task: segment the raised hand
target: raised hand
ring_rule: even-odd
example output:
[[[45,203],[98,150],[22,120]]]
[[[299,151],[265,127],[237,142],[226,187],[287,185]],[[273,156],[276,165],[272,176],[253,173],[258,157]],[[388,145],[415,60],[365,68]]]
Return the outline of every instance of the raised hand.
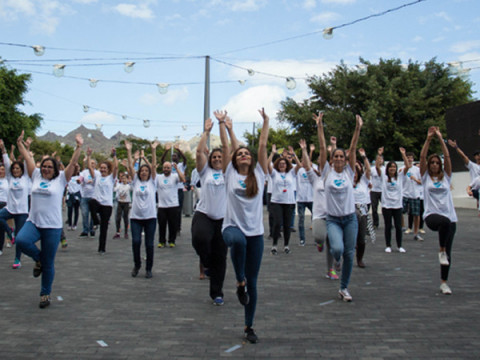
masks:
[[[384,147],[383,146],[379,148],[378,149],[377,151],[378,155],[382,155],[384,152]]]
[[[399,149],[402,155],[405,155],[406,153],[406,152],[405,148],[401,147]]]
[[[322,112],[317,113],[319,114],[312,114],[312,117],[315,121],[317,125],[317,127],[323,125],[323,117],[324,113]]]
[[[427,137],[431,139],[436,133],[436,129],[438,129],[434,126],[430,126],[427,133]]]
[[[293,156],[294,152],[294,150],[292,146],[288,146],[288,150],[289,154]]]
[[[233,124],[232,120],[228,115],[225,119],[225,124],[227,128],[227,129],[231,130],[233,128]]]
[[[7,152],[5,151],[5,147],[4,143],[2,139],[0,139],[0,149],[2,153],[3,153]]]
[[[170,150],[172,146],[170,145],[172,144],[168,144],[165,146],[165,150],[168,151]]]
[[[363,148],[359,148],[361,149],[358,149],[358,151],[361,157],[365,157],[366,155],[366,153],[364,149]]]
[[[92,152],[92,149],[89,147],[88,147],[86,152],[87,156],[91,156]]]
[[[134,154],[134,160],[137,161],[140,157],[140,151],[138,150],[136,150]]]
[[[310,144],[310,148],[309,146],[311,152],[315,151],[315,145],[314,144]]]
[[[227,115],[227,111],[219,110],[215,110],[214,113],[215,116],[219,122],[224,122]]]
[[[277,151],[277,149],[276,144],[272,144],[272,153],[276,153]]]
[[[23,141],[24,135],[24,131],[23,129],[20,135],[17,139],[17,143],[22,143]]]
[[[76,134],[75,139],[77,147],[79,147],[83,145],[84,141],[82,136],[79,132],[79,134]]]
[[[213,123],[211,119],[212,118],[208,118],[205,122],[205,130],[206,132],[210,132],[211,131],[213,127]]]
[[[180,145],[179,144],[175,144],[174,147],[175,150],[180,150]]]
[[[299,142],[299,144],[302,150],[306,150],[306,143],[305,139],[301,139]],[[311,145],[310,148],[313,152],[314,148],[313,147],[313,151],[312,149]]]
[[[258,110],[264,121],[268,121],[269,119],[268,115],[265,112],[264,108],[260,109],[262,110]]]
[[[362,127],[363,125],[363,120],[361,116],[357,114],[356,117],[356,122],[359,127]]]
[[[157,140],[155,140],[151,145],[152,149],[156,150],[155,149],[160,145],[160,142]]]
[[[334,147],[337,143],[337,140],[335,136],[331,136],[330,139],[330,145],[331,143]]]
[[[131,151],[132,149],[132,143],[127,140],[124,140],[125,148],[128,150],[126,151]]]

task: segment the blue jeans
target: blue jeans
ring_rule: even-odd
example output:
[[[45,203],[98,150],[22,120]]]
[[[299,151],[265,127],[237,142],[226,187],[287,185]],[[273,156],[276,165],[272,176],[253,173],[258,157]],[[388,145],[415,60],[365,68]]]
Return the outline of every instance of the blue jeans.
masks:
[[[87,234],[93,231],[93,223],[89,216],[89,202],[91,198],[82,197],[80,201],[80,206],[82,217],[83,228],[82,232]]]
[[[250,299],[249,303],[245,307],[245,326],[252,327],[256,308],[257,296],[257,280],[262,259],[264,246],[263,235],[247,237],[237,227],[227,227],[223,232],[223,238],[226,244],[230,249],[231,257],[235,272],[236,280],[239,282],[246,280],[248,294]]]
[[[151,271],[153,266],[154,250],[154,240],[156,228],[156,217],[151,219],[131,219],[130,222],[132,237],[132,248],[133,254],[134,264],[137,269],[141,268],[141,238],[142,228],[145,232],[145,245],[147,257],[146,270]]]
[[[40,295],[50,295],[55,272],[54,263],[55,257],[60,240],[62,231],[62,229],[48,228],[37,228],[32,222],[27,221],[17,236],[16,243],[20,250],[35,261],[40,261],[42,268],[41,290]],[[34,244],[39,240],[41,241],[41,250]]]
[[[13,217],[15,224],[15,233],[17,236],[24,225],[28,217],[28,214],[12,214],[8,211],[6,207],[5,207],[0,210],[0,230],[3,234],[3,232],[7,232],[8,237],[12,240],[13,234],[12,229],[8,225],[7,220],[12,219]],[[21,250],[16,245],[15,250],[15,258],[20,260],[21,256]],[[3,242],[1,243],[2,247],[3,247]]]
[[[305,208],[309,209],[311,213],[313,212],[312,207],[313,209],[313,202],[297,202],[298,219],[298,223],[299,233],[300,240],[305,240],[305,229],[304,225],[305,219]]]
[[[341,259],[342,254],[343,256],[343,260],[340,289],[345,289],[348,287],[350,278],[352,272],[358,228],[358,221],[355,213],[342,217],[338,217],[327,215],[327,233],[331,248],[330,251],[334,258],[338,263]]]

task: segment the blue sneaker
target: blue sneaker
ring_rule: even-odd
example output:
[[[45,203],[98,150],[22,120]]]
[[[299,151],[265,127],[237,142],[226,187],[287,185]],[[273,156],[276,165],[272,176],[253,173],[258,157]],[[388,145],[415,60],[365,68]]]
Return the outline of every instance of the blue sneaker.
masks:
[[[219,306],[223,306],[224,305],[224,301],[222,297],[218,296],[220,297],[216,297],[213,301],[213,305]]]

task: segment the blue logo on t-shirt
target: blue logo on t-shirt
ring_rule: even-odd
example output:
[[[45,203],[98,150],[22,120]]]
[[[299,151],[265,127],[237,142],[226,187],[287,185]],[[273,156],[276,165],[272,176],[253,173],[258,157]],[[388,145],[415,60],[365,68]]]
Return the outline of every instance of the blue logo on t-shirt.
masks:
[[[342,186],[344,184],[345,180],[341,179],[338,179],[334,180],[334,185],[338,187]]]
[[[407,177],[411,177],[411,173],[409,172],[407,172]]]
[[[307,179],[305,178],[307,178],[307,174],[305,173],[302,174],[303,178]]]
[[[14,181],[13,184],[13,186],[17,186],[21,183],[18,181]]]
[[[433,184],[436,188],[440,188],[442,184],[441,182],[434,182]]]
[[[169,180],[168,182],[168,179],[164,179],[163,182],[164,184],[168,184]]]
[[[240,186],[244,189],[246,189],[246,185],[244,181],[243,180],[239,180],[239,182]]]
[[[140,191],[143,192],[145,191],[146,187],[147,186],[140,186]]]
[[[220,178],[221,174],[219,173],[213,173],[213,176],[214,180],[218,180]]]
[[[49,188],[50,184],[49,182],[42,182],[44,181],[40,182],[39,186],[41,189],[45,189]]]

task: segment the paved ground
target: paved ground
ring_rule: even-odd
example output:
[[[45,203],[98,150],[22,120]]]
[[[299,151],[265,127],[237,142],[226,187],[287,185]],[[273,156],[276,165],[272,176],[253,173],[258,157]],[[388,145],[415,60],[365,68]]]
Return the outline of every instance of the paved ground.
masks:
[[[78,232],[67,232],[70,242],[67,250],[58,252],[52,304],[48,309],[38,309],[40,281],[32,276],[33,261],[24,257],[21,270],[12,270],[13,250],[6,248],[0,259],[0,359],[192,359],[247,358],[299,359],[306,358],[371,359],[480,359],[480,297],[479,284],[480,264],[479,219],[475,210],[458,209],[459,221],[453,252],[453,263],[450,279],[453,296],[439,294],[439,266],[437,256],[438,241],[435,233],[427,232],[424,243],[414,242],[411,236],[405,236],[404,246],[408,253],[384,253],[384,239],[380,228],[376,245],[369,244],[366,253],[366,269],[354,268],[350,288],[355,301],[346,304],[336,298],[339,283],[325,278],[325,255],[318,253],[308,231],[307,246],[298,247],[298,233],[293,234],[292,252],[274,257],[269,254],[270,240],[265,240],[265,250],[259,282],[259,297],[255,327],[260,340],[256,345],[243,343],[243,309],[236,299],[232,264],[229,260],[225,290],[225,306],[213,306],[208,296],[208,282],[198,280],[198,260],[190,244],[189,227],[191,218],[184,218],[184,230],[175,249],[155,249],[154,278],[145,280],[143,268],[138,278],[131,278],[132,259],[130,240],[112,240],[113,231],[109,232],[106,256],[97,255],[97,239],[77,239]]]

